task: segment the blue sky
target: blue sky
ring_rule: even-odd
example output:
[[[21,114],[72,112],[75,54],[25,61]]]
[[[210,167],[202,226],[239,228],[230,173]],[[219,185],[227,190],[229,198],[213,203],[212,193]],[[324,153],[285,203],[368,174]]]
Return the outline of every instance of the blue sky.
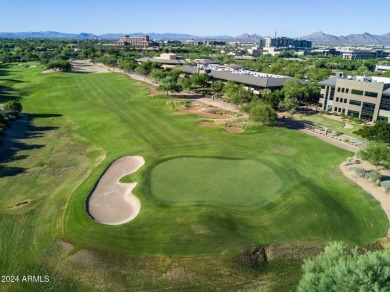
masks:
[[[167,32],[186,33],[203,36],[208,35],[221,35],[225,34],[234,36],[244,33],[256,33],[263,36],[272,35],[277,31],[279,36],[299,37],[317,31],[338,35],[368,32],[372,34],[382,34],[390,32],[390,24],[386,15],[390,9],[390,0],[337,0],[318,1],[302,0],[289,1],[285,0],[222,0],[105,0],[0,0],[0,32],[41,31],[56,31],[73,33],[88,32],[96,34],[111,33],[153,32],[162,33]]]

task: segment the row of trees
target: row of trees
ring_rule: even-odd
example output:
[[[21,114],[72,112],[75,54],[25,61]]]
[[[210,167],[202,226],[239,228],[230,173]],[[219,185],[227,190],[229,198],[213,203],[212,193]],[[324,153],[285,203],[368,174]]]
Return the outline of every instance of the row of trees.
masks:
[[[156,83],[160,83],[159,90],[164,91],[168,94],[171,92],[180,92],[183,90],[191,90],[201,94],[208,94],[217,97],[226,96],[230,102],[240,107],[242,111],[246,112],[250,115],[251,119],[264,125],[274,125],[277,117],[276,110],[287,110],[292,114],[296,111],[300,104],[306,104],[318,101],[319,91],[318,87],[315,83],[309,84],[302,84],[300,80],[292,78],[286,82],[285,86],[281,89],[266,89],[260,90],[260,95],[258,96],[247,90],[244,85],[235,82],[229,81],[225,83],[220,80],[214,80],[208,75],[204,73],[195,73],[190,75],[190,77],[180,77],[181,69],[163,70],[158,63],[148,62],[144,62],[134,70],[137,72],[146,75],[153,79]]]
[[[46,69],[50,69],[62,71],[66,72],[70,72],[71,70],[71,65],[70,61],[56,59],[49,61],[46,65]]]
[[[234,63],[245,66],[250,69],[267,73],[285,75],[301,79],[305,78],[310,81],[319,81],[325,79],[335,70],[350,74],[381,75],[382,73],[378,72],[374,72],[375,65],[386,61],[381,59],[359,60],[345,60],[338,56],[314,56],[302,58],[295,56],[293,52],[289,51],[279,54],[275,56],[267,55],[257,57],[255,61],[247,60],[237,60],[215,47],[201,45],[199,46],[186,46],[162,47],[162,52],[170,52],[176,53],[186,58],[194,59],[199,58],[211,58],[216,59],[224,63]],[[66,60],[71,58],[78,59],[92,59],[110,66],[116,67],[120,67],[125,70],[133,70],[138,67],[134,60],[141,57],[151,57],[159,55],[161,52],[155,51],[137,51],[119,50],[113,46],[104,46],[104,41],[90,40],[57,40],[31,39],[27,40],[17,39],[0,39],[0,62],[8,62],[38,60],[45,64],[51,60],[56,58],[60,55],[66,56]],[[78,49],[76,51],[71,48],[70,44],[75,44]],[[232,47],[231,50],[238,50]],[[383,75],[390,74],[389,72]]]
[[[0,136],[4,135],[7,127],[9,126],[11,120],[19,116],[19,115],[22,111],[22,104],[16,101],[10,101],[4,104],[4,111],[0,111]],[[0,144],[4,143],[3,142],[1,138],[0,140]]]

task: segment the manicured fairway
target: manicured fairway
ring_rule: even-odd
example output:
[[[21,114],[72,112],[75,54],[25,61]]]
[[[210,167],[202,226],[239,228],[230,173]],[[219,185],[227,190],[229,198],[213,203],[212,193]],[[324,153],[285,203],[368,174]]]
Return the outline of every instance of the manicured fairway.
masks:
[[[167,203],[175,203],[187,205],[197,204],[204,205],[215,205],[235,208],[246,207],[260,207],[265,206],[283,194],[284,190],[289,189],[294,182],[293,180],[285,181],[270,167],[263,163],[252,160],[233,160],[210,158],[181,157],[163,162],[155,167],[151,173],[151,189],[154,196]]]
[[[29,118],[23,125],[11,148],[0,153],[0,275],[50,275],[50,284],[4,284],[0,290],[29,290],[84,291],[99,290],[136,291],[172,289],[217,290],[257,290],[263,287],[275,291],[294,290],[300,275],[300,262],[274,264],[261,271],[250,272],[236,268],[232,263],[233,256],[246,248],[273,243],[296,243],[325,244],[329,241],[342,240],[351,244],[370,244],[386,233],[388,222],[378,203],[341,174],[337,166],[351,154],[296,131],[279,128],[263,128],[259,133],[235,135],[216,128],[198,127],[196,116],[173,113],[166,105],[167,96],[148,97],[146,89],[125,76],[113,73],[91,74],[57,73],[41,75],[39,63],[36,68],[14,64],[0,65],[0,102],[19,98]],[[141,202],[141,211],[134,221],[118,226],[106,226],[93,221],[86,212],[86,199],[97,180],[111,162],[127,154],[144,156],[146,164],[135,174],[138,185],[133,191]],[[187,189],[182,181],[179,189],[189,192],[185,198],[161,187],[170,172],[176,181],[190,173],[189,165],[181,169],[176,166],[183,156],[198,164]],[[223,185],[223,177],[230,176],[235,168],[242,170],[238,175],[241,184]],[[249,196],[254,188],[262,195],[272,196],[269,204]],[[214,187],[214,198],[205,198],[205,192],[191,192]],[[207,167],[213,169],[203,186],[198,185]],[[235,190],[226,196],[227,188]],[[245,199],[235,197],[241,192]],[[29,203],[15,207],[24,200]],[[178,184],[163,187],[168,190]],[[255,205],[247,207],[250,200]]]

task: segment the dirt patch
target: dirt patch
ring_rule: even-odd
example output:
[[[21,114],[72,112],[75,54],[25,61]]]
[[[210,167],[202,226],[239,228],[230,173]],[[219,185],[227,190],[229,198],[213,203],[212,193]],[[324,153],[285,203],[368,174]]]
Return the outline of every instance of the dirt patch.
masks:
[[[146,95],[150,96],[153,96],[161,94],[161,93],[154,88],[149,88],[148,90],[148,94]]]
[[[131,193],[137,184],[136,182],[128,183],[121,183],[120,179],[124,176],[134,173],[145,163],[144,159],[140,156],[126,156],[117,160],[111,164],[99,180],[88,199],[87,203],[88,207],[88,212],[92,218],[98,222],[109,225],[117,225],[126,223],[132,220],[139,214],[141,206],[140,202],[136,196]]]
[[[378,241],[380,245],[381,245],[383,249],[388,250],[390,250],[390,238],[386,237],[387,238],[383,238]]]
[[[211,122],[199,122],[198,124],[199,126],[210,127],[218,127],[217,125]]]
[[[73,250],[74,246],[72,243],[67,242],[63,240],[61,240],[59,241],[61,246],[64,251],[65,254],[67,255]]]
[[[177,284],[182,284],[189,283],[193,281],[193,275],[186,271],[183,267],[178,265],[179,264],[174,264],[173,263],[167,272],[162,275],[162,279]]]
[[[44,70],[40,73],[46,74],[49,73],[60,72],[62,71],[52,70],[54,69],[50,69],[48,70]]]
[[[231,119],[234,117],[230,115],[222,114],[223,115],[209,113],[204,111],[200,109],[195,108],[191,108],[189,109],[183,109],[176,112],[181,113],[190,113],[195,114],[199,116],[214,119]]]
[[[191,227],[194,233],[197,234],[208,234],[212,232],[205,226],[196,224],[192,224],[194,225],[191,225]]]
[[[272,245],[265,248],[265,250],[268,261],[283,259],[303,259],[309,257],[315,256],[324,250],[324,246],[311,245],[289,244],[281,244],[279,245]]]
[[[224,127],[224,130],[230,133],[243,133],[244,131],[244,129],[236,127]]]
[[[94,254],[94,252],[84,249],[81,249],[72,255],[68,257],[68,260],[72,261],[72,262],[84,265],[91,266],[95,267],[100,265],[100,261],[97,255]]]

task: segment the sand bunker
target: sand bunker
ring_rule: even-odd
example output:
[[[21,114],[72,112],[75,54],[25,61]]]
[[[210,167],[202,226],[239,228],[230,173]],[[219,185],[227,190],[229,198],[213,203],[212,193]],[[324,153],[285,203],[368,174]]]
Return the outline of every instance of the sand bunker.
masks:
[[[145,162],[142,156],[125,156],[112,163],[102,176],[89,197],[87,205],[88,212],[93,219],[101,223],[111,225],[119,225],[131,221],[137,216],[140,211],[141,205],[137,197],[132,194],[132,190],[134,189],[137,183],[120,183],[119,180],[124,176],[135,172],[146,163]]]

